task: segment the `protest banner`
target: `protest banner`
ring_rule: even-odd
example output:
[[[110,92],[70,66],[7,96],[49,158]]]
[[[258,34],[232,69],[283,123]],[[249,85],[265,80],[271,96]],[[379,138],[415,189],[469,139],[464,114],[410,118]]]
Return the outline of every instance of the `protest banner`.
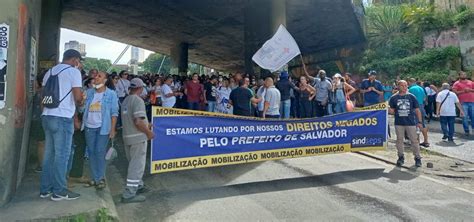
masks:
[[[153,107],[153,129],[156,137],[152,140],[151,160],[151,173],[158,173],[181,170],[272,160],[349,152],[356,151],[385,149],[387,145],[387,110],[384,104],[373,110],[364,110],[318,118],[279,120],[268,120],[196,111],[158,107]]]
[[[265,42],[263,46],[253,55],[252,60],[256,63],[262,68],[267,69],[273,72],[278,70],[281,68],[297,55],[301,54],[300,50],[295,40],[282,24],[272,38]]]

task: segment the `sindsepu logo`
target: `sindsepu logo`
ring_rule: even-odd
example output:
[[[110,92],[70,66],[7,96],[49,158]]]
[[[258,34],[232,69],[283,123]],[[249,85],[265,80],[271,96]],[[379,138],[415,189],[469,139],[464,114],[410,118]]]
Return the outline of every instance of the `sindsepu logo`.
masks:
[[[359,136],[356,136],[352,137],[351,143],[351,147],[353,148],[368,147],[372,147],[383,146],[384,138],[384,136],[382,135],[363,135]]]

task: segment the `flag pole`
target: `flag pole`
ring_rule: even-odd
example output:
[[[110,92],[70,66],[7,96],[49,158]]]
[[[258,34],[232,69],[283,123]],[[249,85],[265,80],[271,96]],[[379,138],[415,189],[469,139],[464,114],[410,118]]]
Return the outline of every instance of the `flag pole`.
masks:
[[[300,54],[300,58],[303,66],[304,71],[306,75],[310,75],[309,74],[307,71],[306,66],[303,59],[302,54]]]

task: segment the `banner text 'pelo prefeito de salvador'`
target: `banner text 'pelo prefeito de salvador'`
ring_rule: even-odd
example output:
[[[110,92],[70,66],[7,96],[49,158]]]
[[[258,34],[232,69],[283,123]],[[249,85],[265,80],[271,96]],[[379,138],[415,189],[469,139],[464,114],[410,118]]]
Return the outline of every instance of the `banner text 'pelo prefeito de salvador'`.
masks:
[[[152,142],[151,167],[151,172],[156,173],[243,163],[330,154],[367,150],[377,150],[384,149],[387,144],[387,113],[386,104],[379,104],[372,109],[357,111],[319,118],[280,120],[266,120],[255,118],[249,118],[205,112],[157,107],[153,107],[153,126],[155,137]]]

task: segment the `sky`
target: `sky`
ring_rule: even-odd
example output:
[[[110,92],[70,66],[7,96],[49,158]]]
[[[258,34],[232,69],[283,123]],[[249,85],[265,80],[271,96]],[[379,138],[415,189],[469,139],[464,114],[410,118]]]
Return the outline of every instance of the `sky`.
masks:
[[[86,45],[86,57],[92,57],[96,58],[109,59],[113,63],[117,58],[126,46],[126,44],[91,35],[67,29],[61,27],[60,42],[60,48],[61,56],[64,51],[64,44],[72,40],[75,40]],[[130,59],[131,53],[129,48],[127,52],[126,52],[118,63],[119,64],[126,64]],[[150,54],[154,52],[145,49],[145,59]]]

